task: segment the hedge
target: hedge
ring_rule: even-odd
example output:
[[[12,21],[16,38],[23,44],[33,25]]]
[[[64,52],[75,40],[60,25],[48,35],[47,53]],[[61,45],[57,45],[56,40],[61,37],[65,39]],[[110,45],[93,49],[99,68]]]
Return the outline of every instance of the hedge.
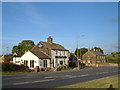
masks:
[[[22,65],[18,65],[11,63],[2,63],[2,70],[3,72],[12,71],[28,71],[30,69],[26,66]]]
[[[60,70],[69,69],[69,66],[67,65],[60,65],[62,66],[58,66],[59,71]]]

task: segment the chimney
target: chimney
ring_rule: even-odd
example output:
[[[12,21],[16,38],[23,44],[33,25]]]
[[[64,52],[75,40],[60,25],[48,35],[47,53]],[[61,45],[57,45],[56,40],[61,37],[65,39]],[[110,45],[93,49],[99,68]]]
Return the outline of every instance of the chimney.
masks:
[[[97,50],[100,52],[100,49]]]
[[[88,50],[89,51],[90,51],[89,47]]]
[[[53,39],[50,35],[47,39],[48,44],[49,43],[53,43]]]
[[[95,47],[93,50],[94,51],[96,51]]]

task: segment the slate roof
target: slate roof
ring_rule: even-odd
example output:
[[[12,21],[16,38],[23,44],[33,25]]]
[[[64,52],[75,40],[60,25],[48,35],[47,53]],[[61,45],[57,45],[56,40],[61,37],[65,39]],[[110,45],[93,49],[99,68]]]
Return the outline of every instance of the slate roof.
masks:
[[[50,43],[42,41],[41,41],[31,49],[32,54],[33,53],[40,58],[51,58],[51,50],[62,50],[69,51],[66,49],[62,46],[58,44],[54,43]],[[43,48],[39,48],[38,44],[39,46],[39,44],[43,44]]]
[[[100,56],[104,56],[104,54],[98,51],[89,51],[96,55]]]
[[[62,46],[62,45],[54,43],[50,43],[41,41],[40,43],[42,43],[49,47],[50,49],[57,50],[64,50],[69,51]]]
[[[30,52],[31,52],[35,55],[40,59],[44,58],[45,59],[49,59],[51,58],[39,50],[30,50]]]

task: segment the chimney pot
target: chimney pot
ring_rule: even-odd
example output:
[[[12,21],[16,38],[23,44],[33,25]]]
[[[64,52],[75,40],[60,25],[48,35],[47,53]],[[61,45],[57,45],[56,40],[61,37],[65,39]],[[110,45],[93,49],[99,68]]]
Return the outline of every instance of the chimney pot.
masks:
[[[50,35],[47,39],[48,44],[49,43],[53,43],[53,39]]]

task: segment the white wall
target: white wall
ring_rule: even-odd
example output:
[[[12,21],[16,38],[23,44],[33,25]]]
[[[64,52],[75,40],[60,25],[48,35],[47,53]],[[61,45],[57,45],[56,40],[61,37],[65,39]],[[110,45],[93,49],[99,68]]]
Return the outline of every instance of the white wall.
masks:
[[[21,57],[13,57],[13,63],[19,65],[21,65]]]
[[[40,65],[40,59],[32,53],[29,51],[25,53],[21,58],[21,59],[24,63],[24,60],[28,60],[28,66],[30,69],[30,60],[34,60],[34,69],[35,67]]]
[[[57,55],[56,54],[56,50],[51,50],[51,54],[52,58],[51,60],[55,59],[54,60],[54,65],[56,68],[56,59],[58,60],[58,64],[60,65],[60,61],[63,61],[63,65],[66,64],[68,64],[69,57],[68,56],[68,51],[64,51],[57,50]],[[55,58],[55,56],[65,56],[68,58],[65,58],[65,64],[64,62],[64,58],[60,58]],[[63,53],[65,52],[65,54]],[[60,53],[61,53],[61,54],[60,55]],[[53,65],[52,64],[52,66],[53,66]]]
[[[34,60],[34,69],[37,65],[38,66],[42,68],[44,68],[43,65],[43,60],[47,60],[47,66],[49,69],[50,65],[50,59],[40,59],[32,53],[29,51],[25,53],[21,58],[22,61],[23,59],[23,63],[25,59],[26,60],[28,61],[28,66],[30,69],[30,60]]]

